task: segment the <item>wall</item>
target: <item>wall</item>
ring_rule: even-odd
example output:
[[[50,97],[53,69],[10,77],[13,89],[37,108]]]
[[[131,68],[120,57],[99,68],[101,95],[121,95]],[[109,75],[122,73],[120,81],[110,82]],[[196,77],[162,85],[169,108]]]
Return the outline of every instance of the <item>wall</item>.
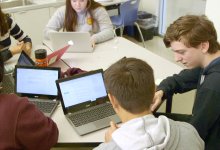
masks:
[[[146,11],[156,16],[160,15],[159,14],[159,1],[161,0],[141,0],[139,7],[139,10]]]
[[[210,20],[213,21],[214,24],[217,31],[218,36],[218,40],[220,43],[220,10],[219,5],[220,7],[220,1],[214,0],[207,0],[206,3],[206,8],[205,13]]]
[[[160,34],[164,34],[167,28],[170,24],[171,23],[175,20],[181,16],[188,14],[205,14],[206,1],[204,0],[163,0],[164,4],[163,6],[164,10],[164,11],[160,13],[163,13],[163,16],[161,16],[159,27],[161,30],[160,29]]]

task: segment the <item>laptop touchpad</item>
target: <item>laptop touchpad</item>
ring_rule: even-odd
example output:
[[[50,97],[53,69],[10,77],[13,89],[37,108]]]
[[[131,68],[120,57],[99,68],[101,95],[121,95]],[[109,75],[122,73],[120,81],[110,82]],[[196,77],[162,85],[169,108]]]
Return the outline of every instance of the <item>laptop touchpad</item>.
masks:
[[[109,125],[110,127],[110,123],[111,119],[109,118],[104,118],[104,119],[94,122],[95,126],[98,127],[106,127],[106,125]]]

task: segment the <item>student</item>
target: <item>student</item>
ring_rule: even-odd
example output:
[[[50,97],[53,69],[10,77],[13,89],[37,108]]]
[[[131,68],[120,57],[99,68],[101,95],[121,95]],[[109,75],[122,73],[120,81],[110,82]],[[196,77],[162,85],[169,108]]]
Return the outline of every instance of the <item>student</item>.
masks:
[[[19,97],[14,94],[0,94],[0,140],[0,149],[2,150],[11,149],[16,150],[14,149],[43,150],[48,150],[57,143],[58,137],[58,129],[55,123],[51,119],[47,117],[33,104],[25,97]],[[0,56],[0,83],[3,79],[4,68],[3,70],[3,61]],[[1,89],[5,87],[1,87]]]
[[[49,39],[49,33],[58,31],[63,28],[63,31],[71,32],[78,31],[87,32],[91,33],[91,43],[94,47],[95,43],[98,43],[103,42],[108,40],[114,37],[113,26],[107,12],[103,6],[93,0],[66,0],[66,6],[63,6],[58,9],[54,14],[47,24],[44,32],[46,40],[47,39]]]
[[[155,96],[155,105],[151,106],[153,111],[162,103],[162,99],[166,98],[167,96],[171,96],[175,93],[183,93],[191,90],[196,88],[196,93],[195,100],[192,112],[192,116],[189,121],[197,130],[202,139],[205,141],[205,147],[207,150],[220,149],[220,80],[220,46],[217,40],[217,34],[213,24],[206,16],[187,15],[181,17],[172,23],[168,28],[164,37],[164,42],[166,47],[170,47],[174,53],[174,57],[176,61],[181,63],[188,69],[185,69],[179,73],[167,78],[161,82],[157,89]],[[178,118],[178,116],[174,115],[178,120],[182,120],[182,118]]]
[[[121,119],[122,123],[120,127],[112,122],[110,129],[106,133],[105,138],[105,142],[98,146],[95,150],[120,150],[118,149],[127,150],[134,150],[155,149],[160,150],[164,149],[171,150],[177,149],[196,150],[200,150],[204,149],[204,143],[197,132],[194,127],[187,123],[183,122],[177,122],[169,119],[164,116],[160,116],[159,118],[155,118],[152,114],[150,108],[151,104],[153,103],[153,99],[155,91],[155,87],[153,71],[151,67],[145,62],[139,59],[133,58],[123,58],[111,66],[105,71],[104,76],[105,83],[109,98],[112,105],[115,111]]]
[[[9,14],[6,14],[2,12],[1,7],[0,8],[0,53],[2,56],[3,57],[3,61],[7,61],[9,59],[14,55],[20,53],[23,49],[29,56],[31,53],[32,45],[31,40],[20,28],[14,21],[10,16]],[[17,40],[19,41],[18,44],[11,47],[11,41],[10,36],[12,36]]]

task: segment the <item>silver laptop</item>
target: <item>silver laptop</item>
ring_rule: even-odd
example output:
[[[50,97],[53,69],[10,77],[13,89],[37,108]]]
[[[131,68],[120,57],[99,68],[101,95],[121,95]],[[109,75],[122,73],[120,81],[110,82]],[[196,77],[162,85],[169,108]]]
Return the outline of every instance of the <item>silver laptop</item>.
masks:
[[[67,45],[69,42],[69,41],[73,42],[71,43],[72,45],[68,48],[67,52],[85,53],[93,52],[94,49],[93,48],[90,42],[90,33],[86,32],[52,32],[49,34],[51,42],[52,45],[51,45],[53,49],[59,49]]]
[[[103,79],[103,70],[98,70],[79,74],[68,78],[62,79],[56,81],[58,89],[61,94],[61,102],[64,113],[67,119],[71,124],[79,135],[83,135],[109,126],[111,120],[117,123],[121,122],[119,118],[116,114],[108,98]]]
[[[27,96],[31,102],[35,104],[46,116],[51,116],[57,106],[59,102],[55,100],[57,99],[58,93],[55,81],[59,79],[61,70],[60,69],[60,68],[51,67],[47,67],[27,66],[17,66],[16,64],[15,71],[15,93],[21,96]]]

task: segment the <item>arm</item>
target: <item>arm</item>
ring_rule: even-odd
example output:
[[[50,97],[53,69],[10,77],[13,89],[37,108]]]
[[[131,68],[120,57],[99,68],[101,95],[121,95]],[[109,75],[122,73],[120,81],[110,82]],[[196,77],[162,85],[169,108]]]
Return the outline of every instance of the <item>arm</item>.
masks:
[[[115,123],[111,121],[110,123],[110,127],[105,134],[105,143],[100,144],[98,147],[94,148],[94,150],[111,150],[115,149],[113,150],[118,150],[120,149],[117,145],[112,139],[112,133],[116,130],[117,130],[118,127],[116,123],[115,125]]]
[[[220,104],[220,100],[219,102],[220,97],[220,93],[219,86],[220,82],[218,80],[220,79],[214,80],[215,83],[212,83],[212,85],[215,85],[214,88],[207,87],[207,84],[201,85],[207,88],[202,88],[202,90],[198,90],[197,88],[197,93],[194,106],[193,109],[193,116],[191,122],[190,122],[197,130],[202,139],[206,141],[206,139],[217,139],[215,138],[219,137],[219,127],[220,111],[219,112]]]
[[[60,30],[62,28],[63,28],[64,21],[65,17],[65,6],[61,6],[63,7],[58,8],[56,12],[53,15],[46,26],[44,30],[44,37],[45,39],[49,39],[49,33],[52,32],[56,32]]]
[[[174,74],[173,76],[169,77],[168,77],[160,83],[160,84],[157,88],[157,90],[162,90],[164,93],[164,97],[162,98],[166,98],[167,95],[172,95],[178,93],[183,93],[191,90],[196,88],[199,81],[200,74],[201,72],[201,68],[196,68],[194,69],[186,69],[182,71],[178,74]]]
[[[41,149],[48,150],[57,143],[58,137],[58,130],[56,125],[50,118],[46,117],[43,113],[38,110],[36,106],[30,102],[25,98],[22,98],[22,103],[18,106],[20,106],[19,116],[18,116],[16,132],[16,137],[21,145],[23,145],[26,149],[30,149],[34,150]]]
[[[92,35],[92,37],[91,37],[95,44],[96,43],[100,43],[108,40],[113,38],[114,37],[113,26],[109,16],[107,12],[103,7],[98,7],[100,8],[97,8],[94,12],[93,16],[97,24],[98,24],[99,30],[97,33]]]
[[[16,45],[12,46],[8,49],[7,49],[0,51],[0,55],[1,55],[4,62],[8,60],[14,55],[21,52],[22,51],[22,47],[24,46],[23,40],[22,42],[20,42]]]
[[[191,90],[196,88],[198,84],[201,70],[201,68],[196,68],[194,69],[186,69],[182,71],[178,74],[174,74],[174,75],[163,80],[157,88],[157,92],[155,94],[153,103],[151,107],[151,111],[155,111],[161,105],[162,101],[163,100],[167,98],[168,96],[172,96],[175,93],[183,93]]]
[[[10,26],[10,35],[14,37],[14,39],[18,40],[19,42],[19,44],[18,42],[17,47],[18,45],[22,44],[20,42],[22,42],[24,43],[21,49],[19,46],[19,48],[15,48],[16,46],[14,46],[13,47],[9,49],[11,51],[12,55],[19,53],[23,50],[29,55],[31,54],[32,45],[32,41],[31,40],[23,31],[13,20],[14,19],[8,18],[8,22]]]

